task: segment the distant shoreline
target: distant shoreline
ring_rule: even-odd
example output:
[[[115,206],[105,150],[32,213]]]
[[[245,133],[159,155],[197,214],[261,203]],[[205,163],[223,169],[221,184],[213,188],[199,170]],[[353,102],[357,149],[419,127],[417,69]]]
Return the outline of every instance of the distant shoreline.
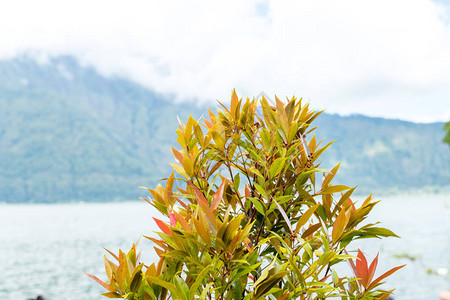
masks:
[[[400,192],[394,193],[396,192],[383,191],[385,192],[373,192],[372,194],[374,198],[381,198],[381,200],[385,198],[416,198],[429,196],[432,197],[444,197],[448,196],[450,200],[450,187],[447,189],[443,189],[438,192],[429,192],[424,189],[422,190]],[[138,202],[146,203],[142,200],[138,199],[123,199],[125,200],[101,201],[93,201],[73,200],[61,202],[4,202],[0,201],[0,206],[5,205],[55,205],[76,204],[80,205],[99,204],[113,204],[140,203]],[[358,193],[356,189],[352,198],[363,198],[367,197],[372,193]]]

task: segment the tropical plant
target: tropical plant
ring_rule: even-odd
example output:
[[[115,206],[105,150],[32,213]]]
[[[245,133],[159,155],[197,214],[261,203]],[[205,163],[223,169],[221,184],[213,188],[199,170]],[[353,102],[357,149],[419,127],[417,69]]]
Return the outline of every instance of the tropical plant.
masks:
[[[233,90],[230,109],[223,105],[216,115],[209,110],[209,119],[203,118],[203,124],[190,117],[186,124],[179,122],[178,139],[179,149],[171,148],[178,164],[172,164],[175,171],[165,181],[165,186],[159,185],[154,189],[148,189],[152,199],[144,199],[165,216],[166,220],[154,219],[160,230],[158,238],[145,236],[154,243],[160,262],[147,265],[140,261],[135,246],[126,254],[120,250],[118,256],[108,250],[116,262],[105,257],[106,283],[89,274],[109,292],[102,295],[110,298],[147,299],[319,299],[331,297],[346,299],[384,299],[392,292],[378,288],[382,280],[400,268],[393,268],[373,281],[378,258],[368,267],[365,257],[359,249],[356,257],[347,252],[352,242],[357,239],[396,236],[392,231],[372,224],[361,224],[376,204],[371,195],[362,201],[353,202],[350,198],[355,189],[342,185],[334,185],[332,181],[340,165],[329,171],[319,169],[321,155],[332,143],[321,146],[314,135],[307,141],[313,130],[311,124],[319,115],[294,97],[285,104],[277,98],[274,106],[265,98],[240,100]],[[354,275],[345,275],[337,273],[335,265],[349,262]]]

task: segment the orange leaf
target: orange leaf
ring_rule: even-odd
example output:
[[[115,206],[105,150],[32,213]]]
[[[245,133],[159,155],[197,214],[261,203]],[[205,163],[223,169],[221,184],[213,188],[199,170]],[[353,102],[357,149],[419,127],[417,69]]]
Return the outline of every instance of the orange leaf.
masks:
[[[332,235],[332,239],[333,243],[337,243],[337,242],[341,237],[348,222],[348,220],[346,217],[346,210],[344,209],[342,209],[337,217],[333,226]]]
[[[176,218],[181,225],[182,225],[183,229],[190,232],[190,228],[185,218],[178,213],[176,212],[174,212],[174,214]]]
[[[169,248],[166,243],[165,241],[156,239],[148,236],[143,235],[143,236],[156,244],[162,248],[166,249],[167,251]]]
[[[251,240],[247,237],[245,237],[243,241],[244,244],[249,252],[252,252],[253,250],[252,244]]]
[[[100,280],[100,279],[93,275],[83,272],[85,274],[96,281],[98,283],[104,287],[106,289],[111,292],[114,292],[115,290],[115,288]]]
[[[214,123],[215,116],[213,112],[208,108],[208,112],[211,122]]]
[[[168,235],[172,235],[172,233],[170,229],[167,224],[166,224],[162,221],[158,219],[153,217],[153,218],[157,225],[162,231],[163,232]]]
[[[369,274],[367,261],[363,253],[358,249],[358,253],[356,263],[356,268],[357,272],[356,276],[361,279],[359,281],[365,289],[366,287],[367,289],[368,281],[368,276]]]
[[[119,262],[119,257],[109,250],[105,248],[104,249],[110,254]]]
[[[350,206],[352,211],[353,212],[357,211],[356,210],[355,206],[353,202],[349,197],[346,201],[348,206]]]
[[[204,118],[204,121],[207,127],[210,128],[213,126],[209,121]]]
[[[163,256],[165,252],[162,250],[156,247],[154,247],[154,249],[157,254],[160,258],[163,257]]]
[[[305,224],[306,224],[308,220],[310,220],[311,217],[315,211],[319,206],[319,204],[317,204],[307,209],[309,210],[305,211],[299,219],[296,226],[295,231],[297,233],[298,233],[300,228]]]
[[[172,207],[175,203],[175,201],[173,198],[173,189],[174,177],[174,173],[173,171],[167,180],[164,190],[164,196],[166,201],[168,201],[165,203],[169,203]]]
[[[153,205],[148,199],[141,197],[138,198],[144,201],[145,201],[151,205]]]
[[[211,208],[214,210],[219,206],[221,199],[222,201],[224,190],[224,188],[226,184],[226,181],[222,181],[222,183],[219,188],[216,192],[213,197],[213,200],[211,204]]]
[[[308,229],[306,229],[304,233],[303,233],[301,237],[303,238],[303,239],[307,237],[313,233],[318,229],[321,228],[321,224],[320,223],[316,223],[318,224],[310,225]]]
[[[183,159],[183,155],[177,150],[173,147],[172,146],[172,151],[175,158],[177,159],[179,163],[182,163]]]
[[[245,197],[249,197],[250,196],[250,192],[247,185],[245,187]]]
[[[176,198],[177,202],[185,209],[187,209],[187,206],[183,201],[178,198]]]
[[[235,115],[236,110],[238,102],[239,101],[235,89],[233,89],[231,100],[231,108],[230,106],[231,111],[230,111],[233,116]]]
[[[389,276],[398,270],[404,267],[406,265],[402,265],[402,266],[395,267],[385,273],[384,274],[380,276],[376,279],[369,285],[368,289],[371,289],[373,287],[383,279]]]
[[[206,230],[202,223],[198,220],[194,218],[191,220],[193,220],[197,233],[199,234],[203,241],[207,243],[209,245],[211,244],[211,240],[209,234]]]
[[[189,182],[189,183],[194,190],[195,194],[196,194],[196,198],[200,206],[204,212],[209,222],[214,233],[217,231],[217,222],[213,210],[209,205],[208,201],[202,193],[193,183]]]

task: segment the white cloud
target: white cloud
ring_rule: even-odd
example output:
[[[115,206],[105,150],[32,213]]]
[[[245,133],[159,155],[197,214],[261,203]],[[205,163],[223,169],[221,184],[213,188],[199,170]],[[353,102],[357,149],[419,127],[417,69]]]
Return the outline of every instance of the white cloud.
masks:
[[[27,50],[38,50],[52,55],[75,54],[83,63],[93,65],[104,74],[125,76],[160,92],[174,95],[178,100],[197,99],[204,101],[226,100],[234,86],[243,96],[253,96],[264,90],[268,95],[290,96],[295,95],[310,100],[313,106],[342,114],[359,113],[422,121],[444,120],[449,117],[450,99],[450,32],[448,7],[427,0],[393,1],[225,1],[126,1],[54,1],[50,0],[32,1],[11,1],[0,9],[0,57],[10,57]]]

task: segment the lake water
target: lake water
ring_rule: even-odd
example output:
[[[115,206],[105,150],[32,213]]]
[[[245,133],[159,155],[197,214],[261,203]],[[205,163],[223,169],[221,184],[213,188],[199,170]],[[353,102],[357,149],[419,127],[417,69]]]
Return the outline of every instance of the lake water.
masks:
[[[42,295],[48,300],[71,299],[91,300],[104,299],[100,294],[106,291],[81,272],[85,271],[105,280],[103,264],[104,247],[117,252],[118,247],[127,250],[142,234],[149,235],[156,229],[152,219],[156,212],[145,202],[127,202],[123,203],[91,204],[23,205],[0,205],[0,299],[23,300]],[[437,292],[450,288],[450,275],[429,274],[426,270],[450,269],[450,196],[408,196],[385,198],[375,208],[369,221],[381,221],[382,225],[392,230],[403,238],[389,238],[381,240],[364,240],[357,243],[370,260],[380,251],[379,273],[386,271],[391,267],[407,263],[407,266],[390,277],[385,287],[396,288],[394,299],[437,299]],[[144,262],[148,263],[156,259],[151,243],[143,237],[139,244]],[[418,257],[414,260],[393,257],[404,253]]]

